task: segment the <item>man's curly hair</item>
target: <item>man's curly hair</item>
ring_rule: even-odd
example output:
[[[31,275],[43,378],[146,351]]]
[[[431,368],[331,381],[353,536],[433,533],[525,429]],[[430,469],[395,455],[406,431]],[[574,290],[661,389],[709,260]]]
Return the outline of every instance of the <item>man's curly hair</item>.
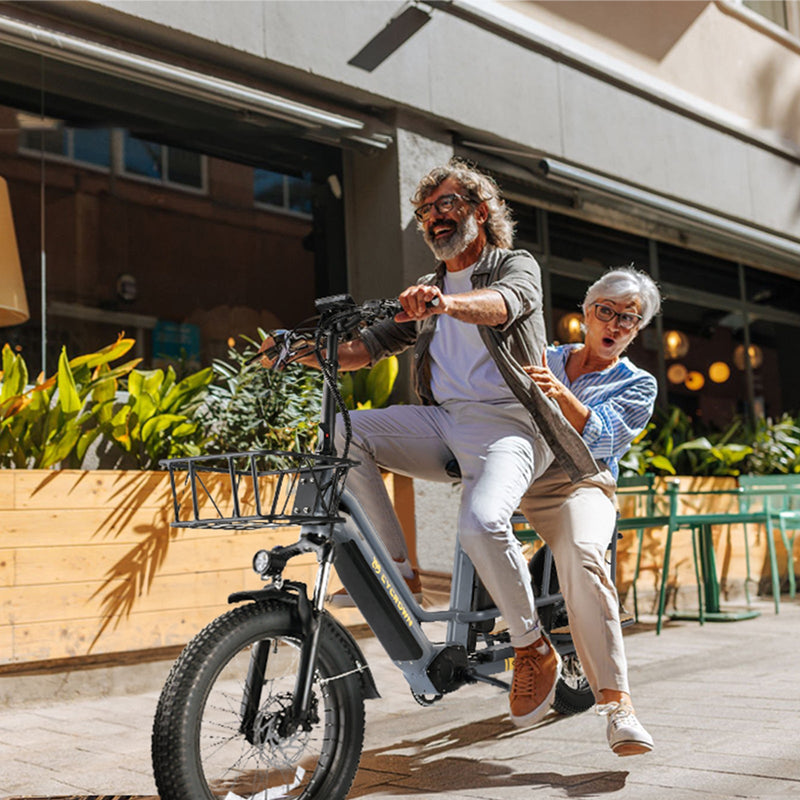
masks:
[[[446,165],[435,168],[421,179],[411,200],[415,208],[424,203],[427,197],[442,183],[449,178],[454,179],[460,186],[464,197],[474,205],[486,203],[488,210],[488,217],[484,226],[488,243],[499,248],[511,249],[513,245],[514,229],[515,224],[511,216],[511,211],[500,194],[500,190],[495,180],[483,173],[470,163],[454,157]]]

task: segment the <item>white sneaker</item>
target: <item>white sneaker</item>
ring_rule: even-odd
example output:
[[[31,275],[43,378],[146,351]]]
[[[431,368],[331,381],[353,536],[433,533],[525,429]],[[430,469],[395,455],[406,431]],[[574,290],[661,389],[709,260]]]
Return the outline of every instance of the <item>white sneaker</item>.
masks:
[[[651,751],[655,745],[653,739],[638,720],[630,706],[617,703],[610,703],[597,707],[597,713],[608,717],[607,728],[607,736],[610,748],[619,756],[626,756],[643,754]]]

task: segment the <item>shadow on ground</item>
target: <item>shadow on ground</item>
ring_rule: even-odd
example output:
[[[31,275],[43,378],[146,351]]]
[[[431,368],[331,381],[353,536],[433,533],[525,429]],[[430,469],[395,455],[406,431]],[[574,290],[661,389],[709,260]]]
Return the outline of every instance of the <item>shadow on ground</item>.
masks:
[[[503,714],[477,723],[471,722],[418,739],[404,739],[387,746],[368,750],[363,753],[354,785],[347,797],[351,800],[379,795],[383,797],[418,795],[427,797],[433,793],[445,793],[450,797],[458,797],[457,792],[510,787],[548,788],[562,790],[564,797],[587,797],[613,793],[625,788],[628,771],[604,771],[566,775],[555,772],[517,772],[506,764],[449,754],[455,751],[500,739],[508,740],[529,731],[513,727],[507,715]],[[159,800],[155,796],[106,795],[73,795],[54,797],[14,797],[7,800]],[[538,727],[544,727],[558,722],[560,715],[552,713]]]
[[[528,732],[516,728],[510,723],[507,715],[500,715],[477,724],[471,723],[434,734],[421,739],[403,740],[388,746],[366,751],[362,755],[359,772],[348,798],[362,798],[379,793],[383,796],[418,794],[422,796],[440,791],[454,797],[456,792],[526,786],[534,790],[547,787],[561,789],[566,797],[593,796],[620,791],[626,784],[628,771],[611,771],[566,775],[553,772],[515,772],[512,766],[495,762],[446,754],[500,738],[508,739]],[[543,726],[557,722],[560,717],[554,714],[546,719]]]

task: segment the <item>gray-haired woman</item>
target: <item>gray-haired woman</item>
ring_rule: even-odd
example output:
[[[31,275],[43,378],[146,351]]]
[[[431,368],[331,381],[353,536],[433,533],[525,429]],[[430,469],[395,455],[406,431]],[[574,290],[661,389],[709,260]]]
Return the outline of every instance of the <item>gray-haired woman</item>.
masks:
[[[620,756],[635,755],[653,750],[653,740],[636,717],[631,701],[620,621],[618,595],[606,571],[605,552],[612,537],[616,518],[615,493],[619,459],[651,417],[657,390],[655,378],[623,357],[624,351],[660,309],[661,296],[650,276],[629,267],[612,269],[589,287],[583,304],[585,343],[548,348],[541,363],[525,369],[542,391],[556,402],[566,418],[580,434],[598,463],[606,468],[598,475],[574,484],[556,464],[531,486],[520,507],[553,554],[569,616],[574,645],[598,704],[598,712],[608,715],[607,736],[612,750]]]

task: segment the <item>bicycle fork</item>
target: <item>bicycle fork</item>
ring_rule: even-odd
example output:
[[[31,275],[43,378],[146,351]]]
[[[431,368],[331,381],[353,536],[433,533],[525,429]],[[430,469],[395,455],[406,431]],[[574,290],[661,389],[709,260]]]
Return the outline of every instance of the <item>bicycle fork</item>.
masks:
[[[318,553],[319,566],[312,601],[307,597],[305,584],[277,579],[277,583],[263,592],[267,595],[280,596],[290,592],[297,598],[297,612],[302,632],[302,642],[300,650],[298,668],[291,706],[286,712],[281,712],[274,731],[282,737],[290,736],[299,728],[308,731],[318,722],[316,707],[313,701],[313,685],[320,645],[321,617],[333,562],[333,547],[329,541],[319,545],[310,546]],[[270,652],[271,642],[259,641],[252,648],[240,711],[240,731],[251,744],[261,744],[267,730],[261,731],[258,722],[258,715]]]
[[[304,593],[300,593],[298,601],[298,612],[304,635],[301,649],[300,660],[290,718],[286,721],[293,729],[280,732],[286,736],[299,726],[310,731],[312,724],[317,723],[316,712],[311,710],[312,687],[318,657],[321,628],[321,617],[333,562],[333,547],[329,540],[320,547],[319,563],[312,604]]]

